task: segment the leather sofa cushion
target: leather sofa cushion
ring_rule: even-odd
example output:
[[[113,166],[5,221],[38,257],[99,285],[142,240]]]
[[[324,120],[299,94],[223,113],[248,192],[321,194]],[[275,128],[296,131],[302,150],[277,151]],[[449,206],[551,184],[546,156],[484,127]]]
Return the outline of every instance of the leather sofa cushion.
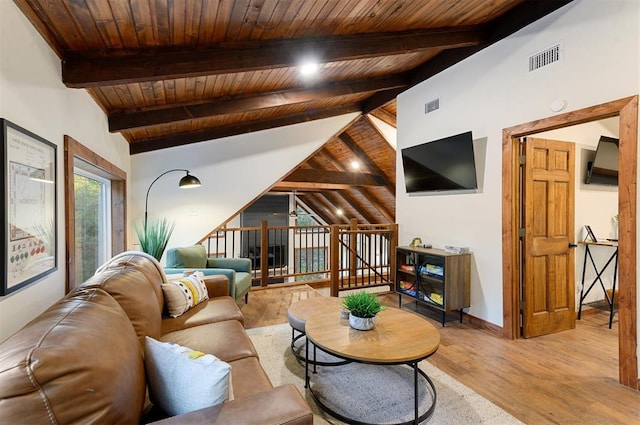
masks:
[[[229,287],[229,281],[227,277],[223,275],[212,275],[210,276],[205,276],[204,279],[208,292],[210,298],[225,296],[230,296]]]
[[[116,301],[100,288],[77,289],[54,305],[0,345],[0,424],[39,423],[46,419],[48,423],[138,423],[144,403],[146,386],[142,351],[137,341],[136,334],[125,313]]]
[[[249,337],[246,333],[241,323],[235,320],[226,321],[202,325],[168,333],[162,336],[160,340],[166,342],[172,342],[199,351],[212,354],[225,362],[229,362],[247,357],[258,357],[257,353]]]
[[[246,397],[259,392],[265,391],[273,387],[273,385],[256,357],[248,357],[230,362],[231,370],[233,394],[235,399]]]
[[[228,296],[215,298],[210,299],[190,309],[180,316],[173,318],[164,318],[162,321],[162,334],[166,334],[171,332],[205,324],[219,322],[227,320],[235,320],[244,325],[244,316],[233,299]]]
[[[226,424],[259,425],[270,424],[303,425],[313,424],[313,416],[311,410],[298,390],[291,383],[270,390],[257,393],[249,399],[238,398],[218,406],[214,406],[156,422],[159,425],[179,424],[181,425],[210,424],[215,417],[215,423]]]

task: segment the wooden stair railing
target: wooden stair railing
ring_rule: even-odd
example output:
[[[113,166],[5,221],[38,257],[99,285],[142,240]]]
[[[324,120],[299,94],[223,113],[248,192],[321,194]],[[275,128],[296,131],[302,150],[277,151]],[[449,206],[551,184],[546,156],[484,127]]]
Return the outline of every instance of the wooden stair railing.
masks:
[[[387,285],[392,286],[395,257],[392,253],[397,245],[397,224],[359,225],[355,219],[348,225],[312,226],[270,226],[264,219],[259,227],[230,228],[222,227],[213,231],[199,242],[204,245],[210,256],[251,258],[254,286],[267,286],[302,281],[313,278],[312,286],[329,283],[332,296],[337,296],[341,290]]]

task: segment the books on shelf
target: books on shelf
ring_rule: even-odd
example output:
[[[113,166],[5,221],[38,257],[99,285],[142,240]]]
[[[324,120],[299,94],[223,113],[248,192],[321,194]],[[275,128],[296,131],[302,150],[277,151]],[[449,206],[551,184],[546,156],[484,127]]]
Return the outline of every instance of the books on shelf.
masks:
[[[400,281],[400,288],[406,290],[414,289],[415,285],[415,282],[404,281]]]
[[[428,301],[433,303],[439,306],[443,306],[443,298],[441,294],[435,293],[425,293],[424,298],[425,301]]]
[[[412,274],[415,270],[415,268],[413,265],[407,264],[401,264],[399,267],[400,270],[407,272],[412,272]]]
[[[409,295],[414,296],[416,295],[415,284],[416,286],[415,282],[404,281],[400,281],[398,287],[399,285],[399,290]]]

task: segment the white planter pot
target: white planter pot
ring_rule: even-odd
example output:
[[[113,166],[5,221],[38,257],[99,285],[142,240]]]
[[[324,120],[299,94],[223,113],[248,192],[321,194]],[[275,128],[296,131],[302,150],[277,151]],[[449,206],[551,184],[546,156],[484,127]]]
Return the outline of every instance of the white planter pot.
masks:
[[[354,314],[349,314],[349,323],[352,328],[359,330],[370,330],[374,328],[376,321],[376,317],[370,318],[363,318],[352,315]]]

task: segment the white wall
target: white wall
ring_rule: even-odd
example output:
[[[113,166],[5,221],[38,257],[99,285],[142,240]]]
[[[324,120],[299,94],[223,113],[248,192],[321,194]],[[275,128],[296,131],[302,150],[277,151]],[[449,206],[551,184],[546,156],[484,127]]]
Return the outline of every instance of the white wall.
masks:
[[[63,155],[64,151],[63,136],[67,134],[127,172],[129,168],[128,145],[121,136],[109,134],[105,115],[85,91],[68,89],[61,83],[61,67],[59,58],[55,55],[39,34],[12,2],[2,0],[0,4],[0,116],[20,126],[57,145],[57,155],[58,271],[22,289],[0,299],[0,341],[5,339],[62,296],[65,289],[64,192]]]
[[[149,219],[166,217],[177,224],[168,246],[183,246],[195,243],[219,225],[234,215],[316,150],[358,115],[350,114],[341,116],[210,141],[135,155],[131,157],[132,175],[130,214],[131,219],[140,225],[144,216],[145,194],[152,181],[165,171],[174,168],[189,169],[202,183],[201,187],[187,190],[178,188],[179,179],[185,174],[176,172],[165,175],[154,184],[149,193],[148,211]],[[137,238],[132,230],[129,244],[137,244]]]
[[[399,244],[406,244],[416,235],[435,246],[454,245],[469,246],[473,252],[470,314],[502,327],[501,145],[502,129],[553,115],[550,106],[554,100],[561,99],[567,102],[566,112],[637,94],[640,90],[640,60],[639,51],[640,3],[635,0],[600,1],[596,0],[578,0],[404,93],[398,97],[398,149],[472,130],[475,140],[486,140],[486,150],[479,153],[482,159],[480,180],[482,184],[478,193],[428,196],[406,196],[403,173],[397,173],[397,219],[400,231]],[[564,47],[563,61],[528,74],[528,56],[561,41]],[[441,108],[425,116],[424,104],[437,96],[441,96]],[[398,157],[397,170],[403,170]]]

